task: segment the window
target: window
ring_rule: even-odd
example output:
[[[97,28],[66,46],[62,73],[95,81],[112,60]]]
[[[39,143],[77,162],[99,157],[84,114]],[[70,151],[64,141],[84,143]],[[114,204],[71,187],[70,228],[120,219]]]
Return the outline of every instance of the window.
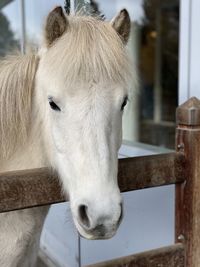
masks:
[[[144,19],[140,29],[140,64],[139,62],[141,79],[140,88],[141,92],[140,101],[140,112],[139,141],[156,145],[174,148],[175,136],[175,111],[178,101],[178,49],[179,27],[179,1],[155,1],[152,0],[144,2]]]
[[[175,136],[175,111],[178,100],[178,48],[179,26],[179,0],[125,0],[127,1],[114,0],[110,1],[103,0],[97,1],[100,9],[107,19],[111,19],[122,8],[127,8],[131,16],[132,22],[132,26],[131,37],[128,46],[130,55],[139,70],[139,84],[132,100],[126,108],[123,124],[123,138],[130,141],[139,142],[170,148],[174,148]],[[64,5],[64,0],[37,0],[33,1],[29,0],[3,0],[0,4],[0,56],[4,56],[8,52],[19,49],[20,45],[23,47],[23,37],[27,52],[37,47],[42,41],[42,32],[44,24],[44,20],[50,10],[57,5]],[[79,8],[85,5],[86,0],[74,0],[75,6]],[[129,87],[134,87],[131,83]],[[21,17],[24,13],[24,19]],[[20,3],[24,3],[23,7]]]
[[[17,5],[17,1],[5,0],[0,2],[0,57],[2,57],[9,53],[13,51],[19,50],[20,44],[20,29],[19,25],[20,23]]]
[[[174,148],[175,136],[175,111],[178,101],[178,50],[179,28],[179,0],[165,0],[161,1],[157,0],[140,0],[130,1],[132,0],[121,1],[117,0],[111,1],[99,0],[100,8],[109,20],[122,8],[126,7],[131,16],[132,22],[132,28],[131,35],[128,47],[130,56],[139,70],[139,88],[135,88],[135,93],[131,102],[125,112],[123,127],[124,133],[124,139],[131,141],[141,142],[169,148]]]

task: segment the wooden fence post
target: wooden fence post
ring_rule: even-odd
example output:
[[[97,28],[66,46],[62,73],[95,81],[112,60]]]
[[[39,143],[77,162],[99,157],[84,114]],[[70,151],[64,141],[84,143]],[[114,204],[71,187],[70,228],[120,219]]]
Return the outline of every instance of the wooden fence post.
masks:
[[[176,241],[184,243],[185,247],[185,267],[200,267],[200,100],[193,97],[177,108],[177,114],[176,147],[177,151],[185,154],[185,164],[186,180],[183,184],[176,185]]]

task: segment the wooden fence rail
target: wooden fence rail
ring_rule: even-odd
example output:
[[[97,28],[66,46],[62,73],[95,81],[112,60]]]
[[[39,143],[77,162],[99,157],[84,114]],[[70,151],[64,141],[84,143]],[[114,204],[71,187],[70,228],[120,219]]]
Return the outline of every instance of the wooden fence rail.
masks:
[[[56,174],[51,173],[47,168],[42,168],[38,169],[0,173],[0,212],[4,212],[14,210],[44,205],[66,201],[69,200],[61,194],[61,189]],[[185,178],[184,167],[185,161],[183,153],[170,153],[168,154],[163,154],[150,156],[129,158],[119,160],[119,165],[118,178],[121,191],[124,192],[140,189],[178,183],[183,182]]]
[[[88,267],[123,267],[121,266],[128,267],[184,267],[185,255],[184,247],[183,245],[179,243],[171,246],[157,249],[124,257],[117,259],[112,260],[87,266]]]
[[[192,98],[177,109],[176,151],[175,153],[162,154],[150,156],[121,159],[119,161],[118,179],[120,188],[122,192],[171,184],[176,184],[176,221],[175,225],[176,235],[176,244],[172,246],[138,254],[94,265],[93,267],[158,267],[200,267],[200,102],[197,98]],[[67,200],[61,193],[61,189],[56,174],[51,173],[47,168],[3,173],[0,174],[0,212],[4,212],[14,210],[44,205],[61,202]]]

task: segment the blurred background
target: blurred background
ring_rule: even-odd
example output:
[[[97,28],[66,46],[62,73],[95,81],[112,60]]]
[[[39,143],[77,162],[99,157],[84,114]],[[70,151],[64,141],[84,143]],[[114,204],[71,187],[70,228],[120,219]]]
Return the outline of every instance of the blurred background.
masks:
[[[118,158],[167,152],[175,148],[175,111],[178,104],[183,102],[193,95],[200,97],[199,83],[200,55],[199,49],[200,37],[198,33],[200,2],[196,0],[190,1],[184,0],[98,0],[99,8],[109,21],[120,9],[125,8],[129,11],[132,23],[131,36],[128,45],[128,52],[138,71],[139,80],[138,88],[133,88],[134,80],[130,87],[135,92],[125,111],[123,122],[123,144],[119,152]],[[125,218],[117,234],[113,239],[106,241],[87,241],[80,238],[74,229],[68,204],[53,205],[46,221],[41,240],[40,258],[49,266],[65,266],[75,267],[126,255],[149,249],[171,244],[174,240],[174,186],[168,186],[163,188],[151,189],[124,194]],[[49,11],[57,5],[64,6],[64,0],[0,0],[0,59],[8,54],[18,51],[25,53],[32,51],[36,52],[42,41],[42,35],[45,19]],[[85,7],[88,0],[71,0],[72,9]]]
[[[138,94],[134,94],[134,100],[129,106],[125,115],[124,124],[124,139],[132,141],[136,141],[170,148],[174,148],[174,131],[175,111],[178,101],[178,64],[179,30],[179,0],[173,0],[163,1],[153,0],[145,1],[141,0],[125,1],[104,1],[99,1],[100,8],[105,15],[107,19],[111,19],[119,10],[125,6],[129,11],[132,19],[132,29],[131,38],[129,44],[129,52],[139,70],[139,88],[136,88]],[[23,1],[15,0],[2,0],[0,6],[1,10],[0,15],[0,28],[1,34],[0,45],[0,55],[3,56],[12,51],[20,48],[23,52],[32,49],[37,49],[42,40],[42,33],[44,21],[47,14],[55,5],[64,5],[64,0],[35,1],[27,0]],[[80,1],[75,1],[75,5],[79,7],[84,6],[84,0]]]

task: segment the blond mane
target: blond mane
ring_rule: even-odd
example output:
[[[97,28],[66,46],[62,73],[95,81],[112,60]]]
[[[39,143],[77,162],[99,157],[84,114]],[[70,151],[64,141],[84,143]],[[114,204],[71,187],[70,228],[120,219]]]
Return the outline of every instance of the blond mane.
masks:
[[[0,61],[0,147],[1,151],[0,158],[8,159],[20,143],[23,144],[27,139],[30,122],[31,113],[32,105],[32,95],[34,87],[35,74],[37,69],[38,63],[38,58],[34,55],[20,55],[16,56],[10,56]]]

